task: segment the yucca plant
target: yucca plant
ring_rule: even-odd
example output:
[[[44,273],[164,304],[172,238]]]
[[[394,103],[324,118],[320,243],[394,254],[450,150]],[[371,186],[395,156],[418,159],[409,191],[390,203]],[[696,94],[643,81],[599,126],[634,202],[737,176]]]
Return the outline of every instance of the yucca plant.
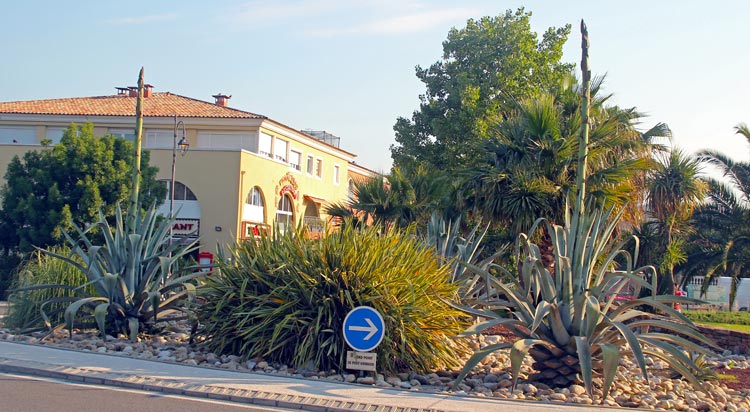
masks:
[[[68,263],[85,275],[87,281],[75,289],[81,292],[85,287],[93,286],[93,296],[79,295],[55,300],[70,302],[64,313],[65,323],[71,334],[76,320],[82,309],[87,308],[86,317],[93,317],[102,334],[124,332],[133,340],[146,325],[150,325],[163,318],[184,313],[184,302],[196,294],[193,280],[203,275],[196,267],[179,267],[179,261],[197,248],[197,240],[184,244],[169,241],[169,229],[174,219],[161,217],[153,207],[144,215],[136,214],[132,219],[132,232],[126,227],[119,204],[115,214],[115,226],[111,227],[101,210],[98,221],[84,230],[76,226],[77,237],[64,233],[71,252],[65,255],[51,250],[42,250],[48,255]],[[103,238],[103,244],[95,245],[88,235],[95,227]]]
[[[386,327],[384,340],[377,349],[379,371],[413,370],[424,371],[439,367],[458,367],[460,356],[468,353],[466,343],[453,338],[469,324],[469,317],[449,306],[437,298],[456,299],[458,287],[448,281],[448,266],[439,264],[433,251],[415,237],[413,227],[406,231],[394,228],[387,230],[377,227],[356,228],[351,224],[343,224],[340,230],[318,240],[308,239],[301,233],[265,237],[235,245],[228,253],[218,253],[219,273],[208,278],[200,293],[206,304],[199,309],[200,330],[208,348],[218,353],[237,354],[247,358],[258,356],[295,367],[313,366],[322,370],[344,370],[347,347],[342,334],[342,324],[347,313],[357,306],[365,305],[375,308],[383,315]]]
[[[621,356],[632,356],[647,381],[646,354],[661,359],[696,386],[700,383],[695,374],[701,372],[689,352],[711,354],[700,344],[713,346],[712,342],[697,331],[690,320],[671,307],[673,302],[694,303],[692,299],[672,295],[656,296],[656,276],[651,276],[651,283],[644,280],[644,275],[656,274],[652,266],[633,268],[633,262],[637,261],[637,237],[634,257],[623,248],[630,239],[620,240],[613,234],[623,212],[597,209],[571,220],[570,214],[565,215],[565,226],[553,225],[540,218],[532,228],[545,227],[554,246],[555,276],[544,267],[538,246],[530,241],[531,235],[521,234],[517,239],[516,254],[521,264],[514,282],[506,284],[489,277],[483,269],[469,266],[473,270],[491,280],[493,290],[481,299],[482,309],[474,309],[465,305],[459,307],[483,320],[464,332],[464,336],[475,334],[493,326],[502,325],[519,337],[516,342],[491,345],[475,353],[459,375],[458,382],[480,361],[493,351],[510,347],[511,366],[514,386],[518,379],[523,359],[530,354],[535,361],[532,367],[538,372],[528,378],[544,381],[555,386],[566,386],[574,382],[582,382],[591,394],[594,372],[602,376],[602,389],[605,397],[615,376]],[[628,283],[634,287],[633,300],[619,300],[617,296]],[[495,313],[499,308],[512,312],[513,318],[502,318]],[[638,298],[641,287],[649,291],[646,297]]]

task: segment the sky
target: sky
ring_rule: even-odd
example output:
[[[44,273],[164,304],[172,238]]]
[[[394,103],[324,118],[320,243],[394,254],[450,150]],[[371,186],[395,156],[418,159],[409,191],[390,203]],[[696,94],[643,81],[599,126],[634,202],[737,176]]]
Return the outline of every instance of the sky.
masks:
[[[395,143],[393,125],[398,117],[410,117],[426,88],[415,76],[415,66],[426,67],[442,58],[442,44],[451,28],[463,28],[467,20],[496,15],[522,7],[532,12],[531,26],[540,36],[548,27],[573,26],[562,61],[580,62],[579,20],[585,19],[591,40],[590,61],[593,74],[606,74],[605,91],[614,94],[612,102],[623,107],[636,107],[647,116],[640,127],[645,130],[658,122],[666,122],[673,131],[673,144],[691,153],[703,149],[716,149],[738,160],[750,160],[750,145],[732,129],[740,122],[750,122],[750,2],[743,0],[558,1],[326,0],[229,1],[27,1],[5,2],[0,13],[0,62],[0,101],[26,100],[115,94],[115,87],[136,85],[139,68],[145,67],[145,80],[159,92],[167,91],[211,102],[215,93],[232,95],[229,106],[264,115],[297,129],[325,130],[341,137],[341,148],[357,154],[357,163],[380,172],[391,168],[390,146]]]

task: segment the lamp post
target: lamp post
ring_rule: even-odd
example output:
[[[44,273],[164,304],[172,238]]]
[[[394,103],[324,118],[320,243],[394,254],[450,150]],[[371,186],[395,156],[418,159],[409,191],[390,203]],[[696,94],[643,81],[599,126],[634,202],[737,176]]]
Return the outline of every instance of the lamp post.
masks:
[[[174,196],[175,176],[176,154],[179,146],[180,155],[184,156],[187,152],[189,148],[189,144],[186,139],[186,131],[184,121],[177,121],[177,116],[175,113],[174,117],[172,162],[171,167],[170,196],[169,218],[174,219]],[[169,233],[170,239],[169,244],[172,245],[174,221],[171,223]],[[182,135],[178,143],[177,137],[180,125],[182,129]]]

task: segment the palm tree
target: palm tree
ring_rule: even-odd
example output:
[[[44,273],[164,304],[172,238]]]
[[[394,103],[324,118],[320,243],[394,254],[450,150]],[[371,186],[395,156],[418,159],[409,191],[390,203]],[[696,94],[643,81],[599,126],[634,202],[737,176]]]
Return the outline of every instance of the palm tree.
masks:
[[[327,215],[339,218],[354,218],[358,224],[376,223],[388,227],[404,227],[416,222],[426,225],[432,212],[437,211],[447,219],[455,218],[457,213],[454,203],[455,196],[449,181],[441,173],[429,170],[420,165],[411,174],[406,175],[398,168],[394,168],[389,175],[354,182],[354,197],[346,201],[330,205],[326,209]]]
[[[646,224],[652,224],[659,240],[658,245],[658,258],[653,262],[658,262],[662,275],[659,280],[658,294],[673,294],[675,285],[675,266],[685,262],[687,258],[686,250],[687,238],[692,230],[691,218],[695,209],[704,199],[706,192],[706,184],[699,179],[700,167],[700,162],[676,147],[670,152],[662,156],[660,160],[648,174],[647,211],[652,221]]]
[[[743,277],[747,277],[750,272],[750,161],[736,161],[717,151],[705,150],[698,153],[698,157],[701,161],[718,169],[724,179],[707,178],[708,188],[708,201],[696,211],[695,217],[697,230],[692,243],[696,246],[688,261],[688,270],[691,275],[701,274],[705,276],[703,291],[707,290],[710,278],[721,274],[731,276],[733,280],[730,295],[730,308],[734,303],[737,286]],[[750,129],[746,124],[742,123],[735,127],[736,133],[742,135],[750,144]]]
[[[576,155],[579,147],[578,136],[581,129],[580,100],[580,86],[570,79],[552,93],[520,101],[507,119],[498,125],[495,136],[486,142],[487,161],[482,165],[464,171],[464,190],[472,199],[470,203],[481,215],[496,222],[511,226],[514,232],[526,232],[537,218],[545,217],[554,222],[561,222],[568,196],[572,194],[576,184]],[[651,154],[663,148],[655,142],[658,137],[669,137],[669,129],[661,123],[641,134],[635,127],[642,115],[634,109],[624,109],[606,104],[611,95],[602,95],[601,88],[604,77],[593,78],[591,85],[591,125],[586,182],[588,195],[599,201],[618,205],[639,204],[640,189],[635,184],[642,184],[644,174],[651,164]]]

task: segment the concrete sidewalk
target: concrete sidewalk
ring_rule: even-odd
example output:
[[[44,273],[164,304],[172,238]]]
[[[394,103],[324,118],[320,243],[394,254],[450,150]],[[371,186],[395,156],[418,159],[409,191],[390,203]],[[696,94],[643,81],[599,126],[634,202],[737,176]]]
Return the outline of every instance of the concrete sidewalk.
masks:
[[[67,350],[35,345],[6,342],[0,342],[0,372],[34,375],[95,384],[109,385],[175,394],[232,401],[257,405],[325,412],[376,411],[389,412],[489,412],[493,411],[540,412],[567,410],[578,411],[601,409],[602,406],[582,406],[557,403],[542,403],[523,401],[505,401],[493,399],[380,388],[369,386],[276,376],[264,374],[238,372],[135,359],[127,357]],[[605,408],[614,411],[634,410],[628,409]]]

